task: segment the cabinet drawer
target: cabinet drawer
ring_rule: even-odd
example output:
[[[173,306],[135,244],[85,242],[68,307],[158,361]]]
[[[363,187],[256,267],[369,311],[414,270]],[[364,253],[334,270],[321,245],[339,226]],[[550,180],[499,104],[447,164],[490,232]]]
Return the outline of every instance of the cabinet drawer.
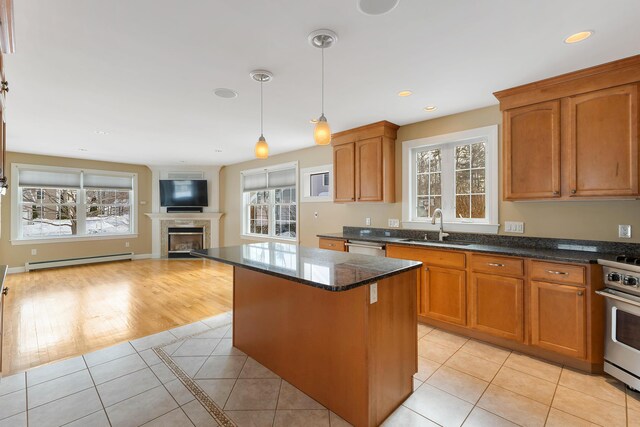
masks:
[[[524,260],[519,258],[501,257],[489,255],[483,255],[473,254],[471,260],[471,266],[474,271],[499,275],[520,276],[524,276]]]
[[[446,251],[431,249],[419,248],[407,246],[403,246],[387,245],[387,256],[389,257],[410,260],[420,261],[427,265],[465,269],[466,263],[466,258],[464,253],[451,251]]]
[[[548,262],[538,261],[531,261],[531,278],[551,282],[570,283],[584,285],[586,282],[586,270],[584,266]]]
[[[344,252],[346,249],[345,245],[345,241],[340,239],[333,239],[319,238],[319,248]]]

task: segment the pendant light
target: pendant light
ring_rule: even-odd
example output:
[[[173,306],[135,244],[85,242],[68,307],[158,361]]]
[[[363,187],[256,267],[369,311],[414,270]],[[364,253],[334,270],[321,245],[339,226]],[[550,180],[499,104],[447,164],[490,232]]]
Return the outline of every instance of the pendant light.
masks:
[[[317,145],[328,145],[331,141],[331,130],[324,113],[324,49],[333,46],[337,41],[337,35],[331,30],[322,29],[312,32],[308,37],[309,43],[314,47],[321,49],[322,63],[322,75],[321,98],[321,115],[318,119],[314,131],[314,140]]]
[[[250,73],[250,77],[254,80],[260,83],[260,128],[261,134],[255,146],[255,154],[256,158],[260,159],[264,159],[268,158],[269,152],[269,148],[266,140],[263,134],[263,84],[272,80],[273,76],[271,72],[264,70],[255,70]]]

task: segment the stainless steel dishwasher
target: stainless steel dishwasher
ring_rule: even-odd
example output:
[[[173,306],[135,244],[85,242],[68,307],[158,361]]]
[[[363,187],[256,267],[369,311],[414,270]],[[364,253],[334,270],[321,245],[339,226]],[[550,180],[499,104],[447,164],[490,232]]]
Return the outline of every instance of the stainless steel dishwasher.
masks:
[[[353,240],[346,243],[347,248],[350,253],[362,254],[381,257],[386,257],[386,249],[384,244],[374,243],[373,242],[357,241]]]

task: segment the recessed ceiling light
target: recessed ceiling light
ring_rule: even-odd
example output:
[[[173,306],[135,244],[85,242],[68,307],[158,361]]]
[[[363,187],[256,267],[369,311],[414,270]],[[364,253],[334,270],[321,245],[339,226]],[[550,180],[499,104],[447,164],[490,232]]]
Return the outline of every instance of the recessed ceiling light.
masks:
[[[317,120],[319,119],[313,118],[309,120],[310,123],[315,124],[319,121]]]
[[[214,94],[221,98],[230,99],[238,97],[238,93],[235,91],[231,89],[225,88],[216,88],[218,89],[214,89]]]
[[[220,153],[224,150],[220,149],[214,149],[214,152],[216,153]]]
[[[367,15],[382,15],[390,12],[398,6],[399,0],[358,0],[357,5],[359,11]]]
[[[101,130],[97,130],[94,132],[98,135],[107,135],[110,133],[107,131]]]
[[[398,93],[397,95],[401,97],[406,97],[412,95],[412,91],[408,90],[403,90],[399,92]]]
[[[425,108],[424,106],[424,110],[428,112],[432,112],[438,109],[437,108],[436,106],[426,106]]]
[[[582,31],[571,35],[566,38],[565,38],[564,42],[568,44],[571,44],[580,42],[588,38],[595,33],[594,32],[593,30],[588,30],[586,31]]]
[[[89,151],[85,148],[80,148],[77,150],[84,152]]]

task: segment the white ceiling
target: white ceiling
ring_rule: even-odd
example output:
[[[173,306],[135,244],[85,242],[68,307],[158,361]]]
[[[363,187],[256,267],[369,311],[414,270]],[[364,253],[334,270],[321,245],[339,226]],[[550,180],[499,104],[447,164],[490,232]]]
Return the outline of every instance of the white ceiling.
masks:
[[[249,79],[249,71],[263,67],[275,73],[274,81],[265,85],[265,133],[272,155],[313,145],[311,119],[320,114],[320,52],[307,44],[307,34],[319,28],[330,28],[340,36],[338,44],[326,51],[326,115],[334,132],[385,119],[401,125],[498,103],[491,92],[547,77],[640,53],[639,0],[444,0],[402,0],[395,10],[384,16],[366,16],[357,11],[356,0],[303,1],[299,0],[23,0],[15,2],[17,52],[6,58],[6,70],[10,84],[8,119],[8,150],[143,164],[229,164],[253,158],[253,147],[259,135],[259,84]],[[595,29],[595,36],[574,46],[562,43],[566,36],[583,29]],[[219,87],[233,88],[240,96],[232,100],[215,97],[212,90]],[[395,95],[401,89],[411,89],[415,95],[402,99]],[[427,113],[421,108],[431,104],[439,106],[435,113]]]

